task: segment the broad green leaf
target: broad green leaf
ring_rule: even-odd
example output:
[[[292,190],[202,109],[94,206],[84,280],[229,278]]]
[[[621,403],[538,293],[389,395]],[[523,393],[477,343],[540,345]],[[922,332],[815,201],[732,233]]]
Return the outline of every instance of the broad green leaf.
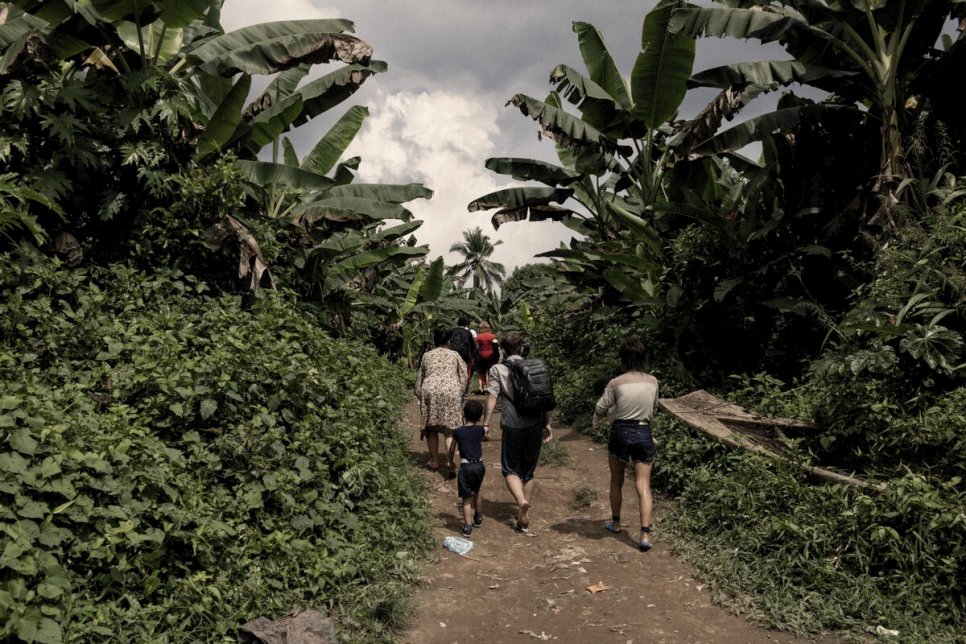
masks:
[[[352,30],[352,23],[344,20],[292,20],[258,24],[237,30],[212,39],[191,52],[188,57],[210,73],[229,75],[239,72],[254,74],[269,74],[294,67],[304,62],[313,63],[327,62],[337,59],[347,63],[366,63],[372,55],[372,47],[359,39],[342,33]]]
[[[386,241],[394,241],[403,237],[413,232],[421,227],[423,223],[420,219],[415,221],[407,222],[380,230],[373,235],[372,239],[377,242]]]
[[[234,163],[243,177],[258,186],[267,186],[273,184],[283,185],[296,190],[306,191],[311,190],[325,190],[332,185],[331,180],[318,174],[280,164],[258,161],[238,160]]]
[[[681,8],[672,12],[667,28],[669,33],[690,37],[709,36],[743,39],[753,38],[766,42],[778,40],[792,29],[807,29],[819,36],[822,30],[810,29],[808,24],[797,18],[779,13],[752,9],[710,8]]]
[[[565,186],[579,179],[581,175],[578,172],[542,161],[522,158],[491,158],[486,160],[485,168],[503,175],[508,175],[517,180],[525,181],[530,180],[538,181],[549,186]]]
[[[642,35],[642,49],[636,60],[632,73],[631,84],[634,100],[632,114],[643,122],[648,129],[654,130],[675,116],[685,95],[695,56],[695,42],[692,37],[681,35],[676,36],[669,33],[668,26],[672,12],[678,3],[674,0],[665,0],[646,15]]]
[[[522,94],[516,94],[508,103],[518,107],[522,113],[541,124],[558,145],[565,147],[580,145],[600,146],[611,149],[617,146],[600,132],[587,123],[561,109]]]
[[[210,5],[212,4],[210,0],[178,0],[164,2],[161,17],[161,21],[170,28],[179,28],[186,27],[196,20],[203,18]]]
[[[368,109],[362,106],[353,106],[343,115],[316,144],[302,161],[301,168],[323,175],[327,174],[332,169],[358,132],[369,113]]]
[[[416,199],[430,199],[434,195],[433,191],[418,183],[402,184],[375,184],[355,183],[339,186],[335,186],[326,192],[326,197],[358,197],[376,200],[394,204],[401,204]]]
[[[419,300],[419,295],[426,278],[427,272],[426,267],[420,267],[415,275],[411,284],[403,301],[399,307],[399,315],[398,322],[402,323],[406,315],[415,307]]]
[[[599,86],[615,101],[625,110],[630,110],[632,104],[626,84],[604,43],[600,34],[594,26],[588,23],[580,22],[573,22],[573,30],[578,36],[578,41],[583,60],[587,68],[591,80]]]
[[[243,141],[246,148],[254,154],[285,131],[297,127],[322,114],[344,101],[357,91],[366,78],[373,74],[385,71],[388,67],[381,61],[370,61],[369,66],[348,65],[307,84],[279,102],[274,102],[270,108],[260,113],[244,128],[234,138]]]
[[[551,188],[520,187],[499,190],[477,198],[468,204],[468,211],[473,212],[497,208],[514,208],[526,206],[533,206],[546,205],[552,202],[563,203],[573,195],[573,190],[565,188]]]
[[[202,420],[206,420],[212,416],[218,407],[217,401],[210,399],[205,399],[201,401],[199,411]]]
[[[813,84],[821,86],[820,80],[835,79],[856,75],[856,72],[837,70],[815,65],[807,65],[798,61],[771,60],[772,61],[742,62],[708,69],[693,75],[690,80],[689,87],[712,87],[723,89],[734,86],[741,88],[748,86],[759,86],[766,89],[772,89],[794,83]]]
[[[620,293],[625,300],[632,304],[639,304],[652,301],[654,293],[654,283],[648,278],[642,278],[620,270],[607,268],[604,272],[604,278],[610,286]]]
[[[445,279],[445,265],[442,257],[439,257],[430,264],[429,270],[426,279],[420,292],[421,301],[431,302],[435,302],[442,296]]]
[[[161,21],[156,21],[140,29],[140,41],[138,34],[138,26],[132,22],[121,22],[116,27],[118,35],[127,47],[140,54],[142,42],[144,49],[143,53],[147,59],[166,63],[176,58],[180,55],[184,34],[182,29],[170,29]]]
[[[311,68],[311,64],[303,63],[295,67],[283,71],[277,74],[267,88],[264,93],[269,95],[274,103],[278,102],[294,93],[302,79],[307,75]]]
[[[294,167],[296,168],[300,166],[300,162],[296,151],[291,141],[288,137],[282,137],[283,158],[284,164],[289,167]]]
[[[13,449],[21,454],[32,455],[36,453],[38,442],[31,434],[29,429],[25,428],[20,428],[10,433],[8,440],[10,445]]]
[[[201,158],[212,152],[220,150],[231,138],[241,121],[241,113],[247,99],[251,84],[251,77],[247,75],[242,75],[218,107],[207,124],[196,149],[196,158]]]
[[[365,252],[338,262],[333,266],[332,270],[342,272],[351,271],[355,271],[380,264],[394,257],[417,257],[425,255],[425,249],[416,248],[405,246],[389,246]]]
[[[408,222],[412,217],[412,213],[402,206],[373,199],[357,197],[336,197],[316,200],[296,210],[294,216],[311,221],[322,219],[337,221],[350,221],[365,218],[378,220],[387,219],[399,219]]]
[[[752,142],[761,140],[778,130],[789,130],[795,128],[804,117],[811,116],[818,118],[858,118],[862,115],[853,106],[817,104],[781,109],[747,120],[722,132],[698,146],[693,152],[699,154],[718,154],[737,150]]]

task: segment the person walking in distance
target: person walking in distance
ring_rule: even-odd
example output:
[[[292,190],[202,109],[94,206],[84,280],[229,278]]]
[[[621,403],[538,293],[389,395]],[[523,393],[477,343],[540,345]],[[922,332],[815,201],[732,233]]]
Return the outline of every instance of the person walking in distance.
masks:
[[[474,363],[477,353],[477,345],[475,339],[476,335],[469,327],[469,318],[465,315],[458,318],[457,322],[458,326],[451,331],[450,348],[458,353],[467,366],[467,370],[465,378],[464,394],[468,393],[474,370]]]
[[[477,350],[476,367],[480,385],[479,393],[486,395],[489,369],[499,361],[499,350],[498,341],[496,335],[492,333],[490,324],[485,321],[480,324],[480,330],[476,337]]]
[[[640,551],[649,551],[652,546],[650,539],[651,532],[652,496],[650,484],[651,473],[656,451],[650,425],[658,398],[658,381],[654,376],[645,372],[645,351],[642,341],[636,337],[628,337],[619,348],[619,356],[624,373],[609,381],[595,408],[592,424],[594,431],[599,430],[601,419],[613,413],[608,449],[608,459],[610,474],[610,500],[612,520],[604,524],[604,528],[613,533],[621,533],[622,491],[626,465],[633,465],[635,473],[635,485],[640,507],[640,533],[638,544]]]
[[[502,400],[500,427],[502,433],[501,448],[501,469],[507,486],[517,505],[517,529],[525,532],[529,530],[532,492],[534,487],[534,475],[542,444],[552,439],[550,411],[534,411],[521,409],[524,401],[513,399],[520,396],[520,390],[514,387],[514,362],[524,361],[520,353],[525,341],[519,333],[508,333],[500,343],[506,362],[492,366],[488,375],[486,407],[483,421],[488,433],[497,401]]]

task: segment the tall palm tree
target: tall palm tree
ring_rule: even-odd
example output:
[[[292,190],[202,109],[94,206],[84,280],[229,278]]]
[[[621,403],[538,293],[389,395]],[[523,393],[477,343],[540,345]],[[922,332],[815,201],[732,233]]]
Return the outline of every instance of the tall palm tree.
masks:
[[[479,226],[463,232],[463,242],[454,244],[448,250],[462,255],[463,261],[453,266],[449,270],[450,274],[463,283],[472,276],[472,286],[474,290],[480,289],[481,285],[488,291],[492,290],[493,286],[502,284],[506,275],[506,269],[502,264],[488,260],[496,248],[502,241],[491,242],[489,236],[484,234]]]

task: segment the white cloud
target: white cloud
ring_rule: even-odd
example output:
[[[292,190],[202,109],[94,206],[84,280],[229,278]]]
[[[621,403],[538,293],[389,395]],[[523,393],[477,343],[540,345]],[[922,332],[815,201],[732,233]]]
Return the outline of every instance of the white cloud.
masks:
[[[483,165],[486,158],[503,154],[496,146],[500,133],[496,120],[499,114],[470,97],[445,91],[389,94],[379,90],[370,106],[370,117],[347,152],[347,156],[362,156],[359,180],[368,183],[393,183],[420,182],[435,191],[433,199],[412,202],[409,207],[424,224],[416,233],[417,240],[430,246],[432,258],[444,254],[448,263],[454,263],[458,256],[448,254],[449,246],[462,240],[462,232],[479,225],[494,242],[502,240],[492,257],[511,271],[513,267],[531,262],[535,253],[555,248],[561,240],[569,240],[571,232],[559,224],[510,224],[495,232],[490,224],[491,213],[469,213],[466,206],[473,199],[508,185],[504,177],[491,173]]]
[[[263,0],[227,0],[224,4],[221,14],[221,22],[226,32],[235,30],[245,26],[266,22],[285,20],[299,20],[329,18],[342,18],[338,10],[331,7],[317,5],[310,0],[271,0],[267,2]]]

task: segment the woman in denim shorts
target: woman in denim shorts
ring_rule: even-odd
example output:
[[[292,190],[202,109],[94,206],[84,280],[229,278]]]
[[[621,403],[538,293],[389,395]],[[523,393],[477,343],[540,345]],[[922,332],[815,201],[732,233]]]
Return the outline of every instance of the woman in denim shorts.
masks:
[[[651,531],[652,495],[650,485],[650,478],[656,451],[650,425],[658,398],[658,380],[644,371],[645,353],[643,344],[638,337],[628,337],[620,347],[619,354],[624,373],[609,381],[596,405],[592,427],[598,431],[602,417],[613,417],[608,445],[610,477],[610,500],[613,518],[603,526],[612,533],[621,533],[622,490],[626,465],[633,465],[635,472],[635,484],[640,506],[640,535],[637,543],[641,551],[649,551],[652,546],[650,539]]]

